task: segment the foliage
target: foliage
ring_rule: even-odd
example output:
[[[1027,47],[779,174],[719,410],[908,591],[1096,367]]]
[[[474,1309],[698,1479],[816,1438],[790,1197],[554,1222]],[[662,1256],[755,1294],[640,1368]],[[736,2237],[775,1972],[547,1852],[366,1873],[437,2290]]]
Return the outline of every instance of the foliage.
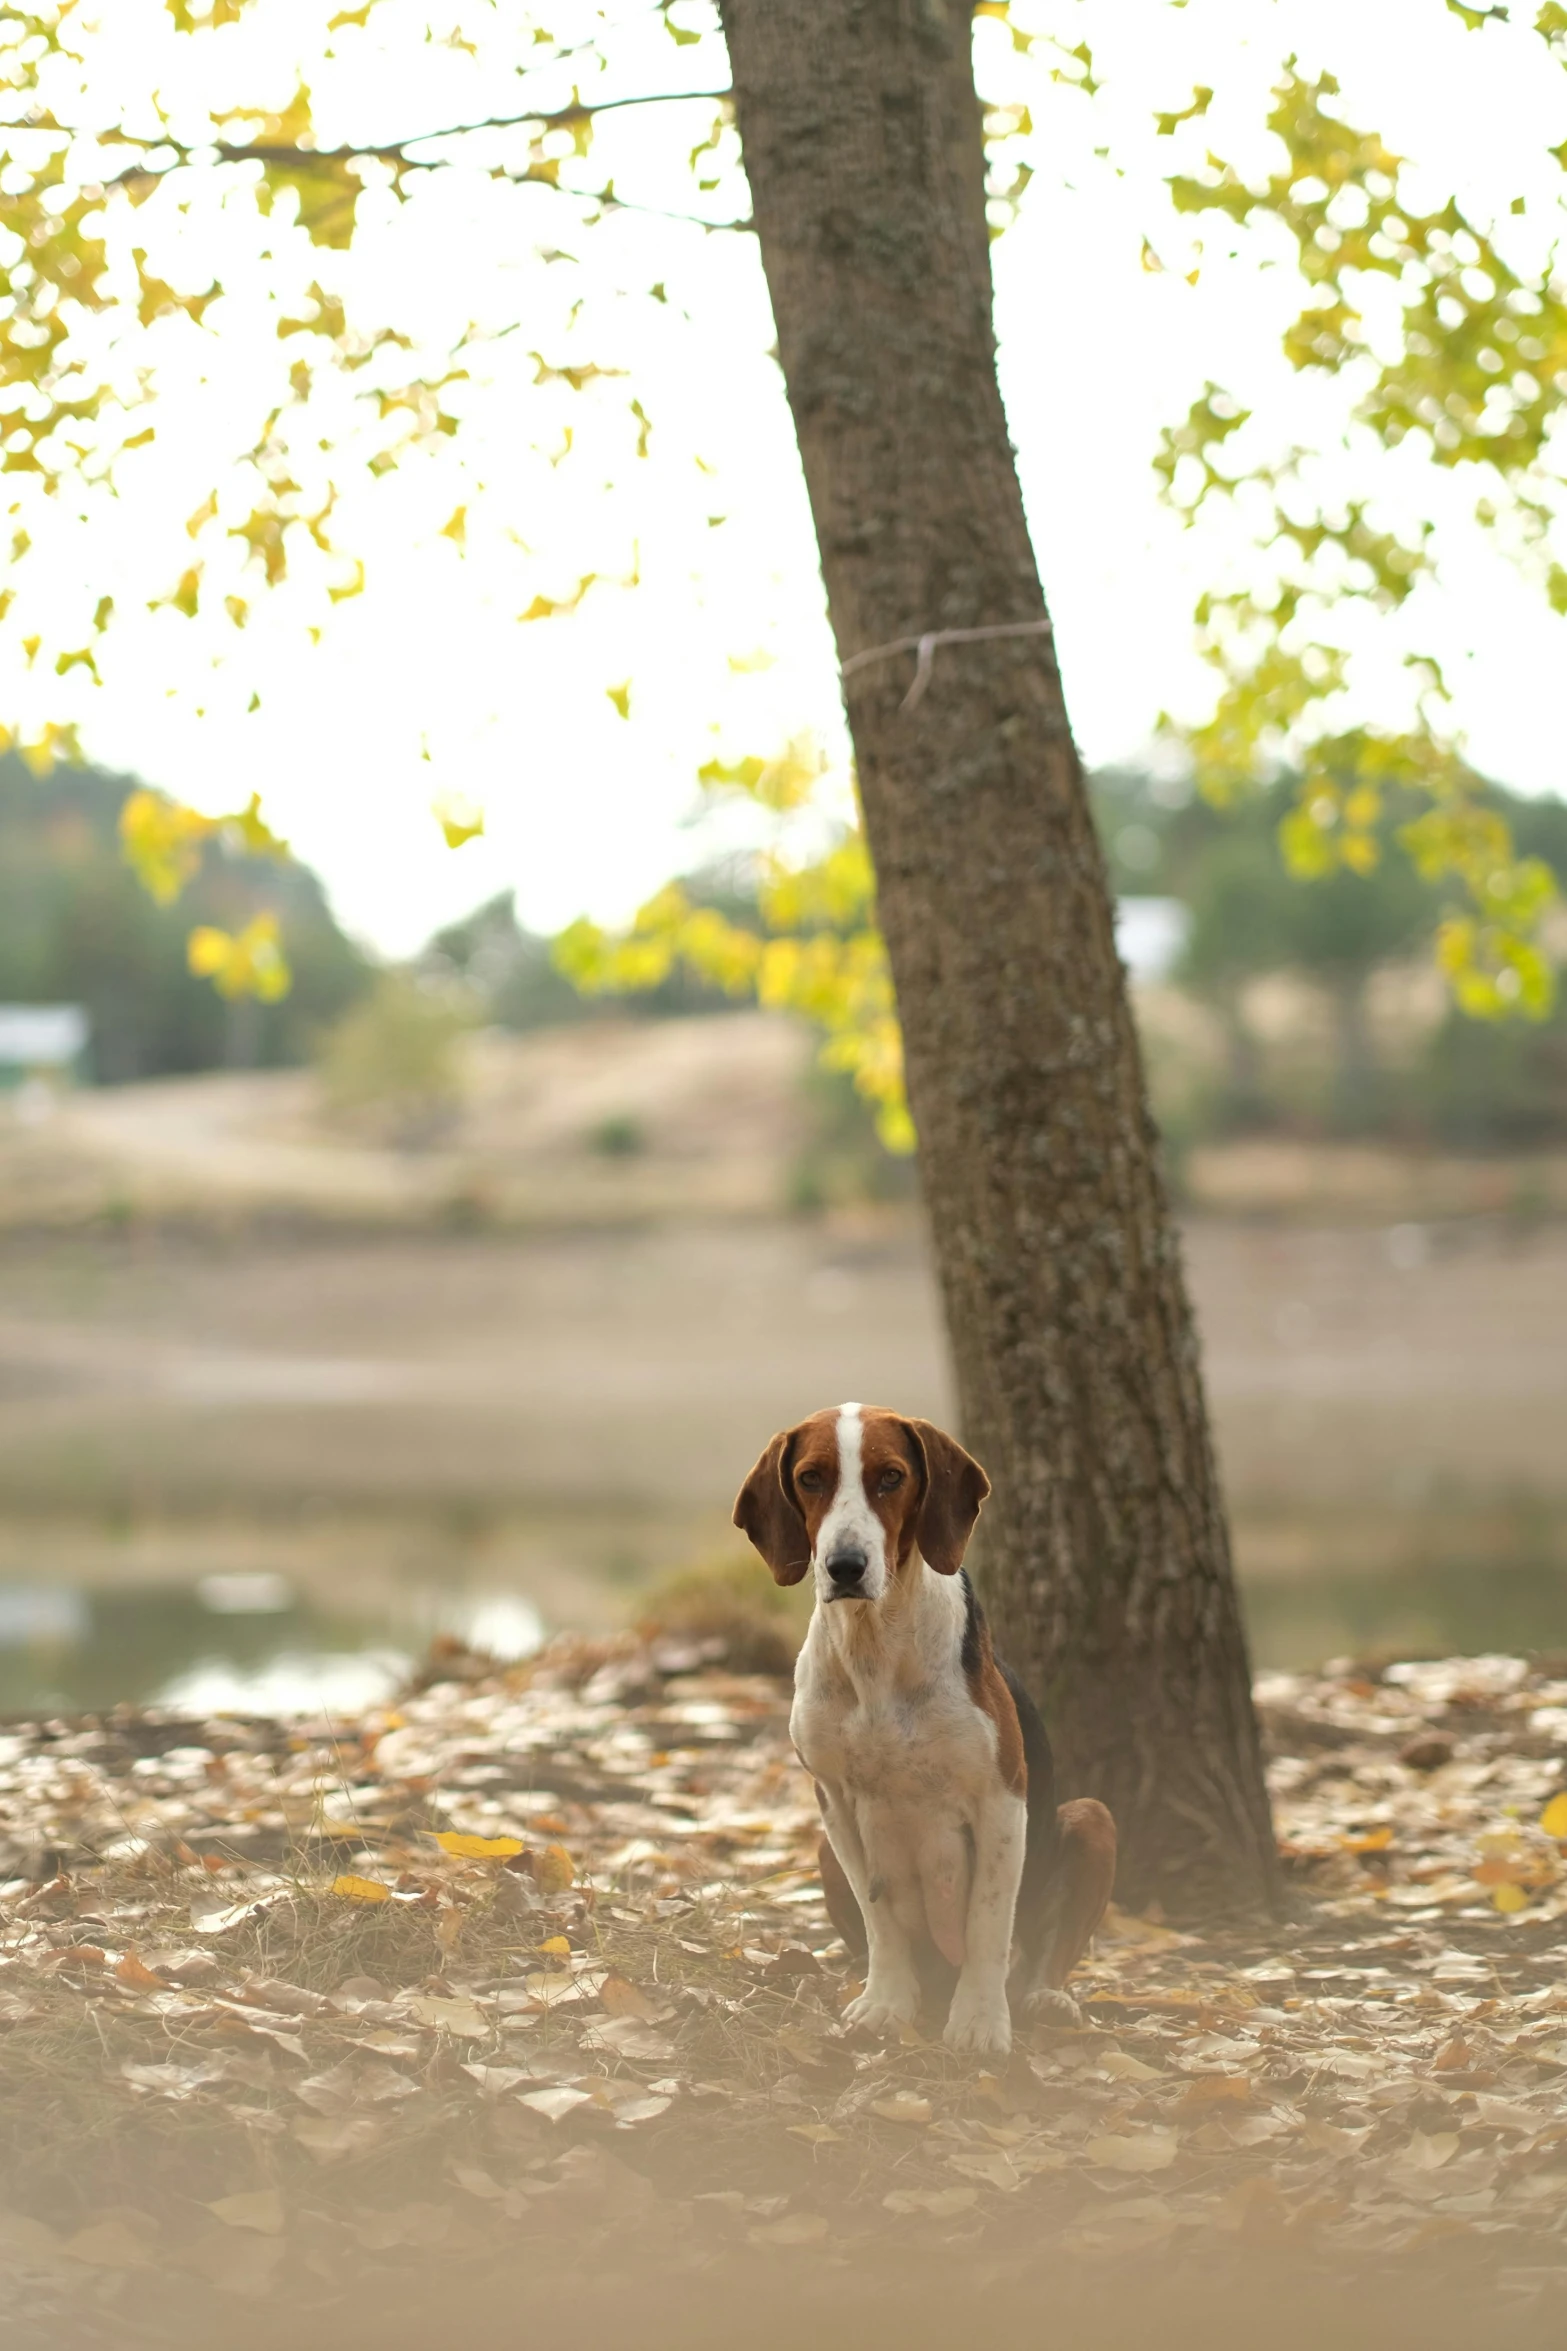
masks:
[[[420,961],[420,970],[433,979],[462,988],[471,996],[478,1018],[515,1033],[597,1017],[608,1008],[601,999],[586,995],[559,969],[550,940],[527,931],[517,921],[513,891],[505,891],[434,934]],[[641,989],[631,1001],[636,1012],[653,1017],[679,1017],[731,1009],[732,997],[684,968],[672,968],[656,986]],[[682,885],[691,901],[742,927],[756,923],[754,894],[728,864],[719,864],[694,873]]]
[[[1370,870],[1384,853],[1389,800],[1416,801],[1396,837],[1426,882],[1456,881],[1467,899],[1438,929],[1437,957],[1463,1010],[1485,1018],[1547,1013],[1555,980],[1539,931],[1556,889],[1543,863],[1522,855],[1442,719],[1449,695],[1439,662],[1416,641],[1404,656],[1414,704],[1405,727],[1347,726],[1339,714],[1352,681],[1356,614],[1420,616],[1440,588],[1444,565],[1436,525],[1391,518],[1390,453],[1437,473],[1468,469],[1476,481],[1475,519],[1504,543],[1556,613],[1567,614],[1567,571],[1552,548],[1561,512],[1561,413],[1567,398],[1567,297],[1550,228],[1529,220],[1522,195],[1497,219],[1454,195],[1423,208],[1419,167],[1343,117],[1333,74],[1308,78],[1287,61],[1267,121],[1283,161],[1262,179],[1214,156],[1169,182],[1178,211],[1232,222],[1256,265],[1292,267],[1302,281],[1303,305],[1283,335],[1293,368],[1335,385],[1343,400],[1338,455],[1365,489],[1346,493],[1313,448],[1279,448],[1237,395],[1211,381],[1164,440],[1157,462],[1167,497],[1189,524],[1213,508],[1228,508],[1247,525],[1252,561],[1237,585],[1203,595],[1196,614],[1201,646],[1220,683],[1216,708],[1204,723],[1179,729],[1203,787],[1222,802],[1257,784],[1287,751],[1299,771],[1297,803],[1281,827],[1289,862],[1304,877]],[[1470,31],[1514,44],[1523,76],[1567,61],[1567,17],[1548,4],[1527,31],[1503,10],[1457,10]],[[1415,482],[1415,509],[1429,518],[1438,501]]]
[[[1298,803],[1299,777],[1286,772],[1222,811],[1181,780],[1118,769],[1093,778],[1095,804],[1116,892],[1158,892],[1182,901],[1191,925],[1175,980],[1212,1009],[1224,1034],[1227,1062],[1220,1081],[1197,1084],[1152,1012],[1145,1024],[1153,1089],[1167,1137],[1183,1145],[1240,1127],[1387,1134],[1403,1140],[1481,1150],[1541,1146],[1567,1137],[1567,1007],[1558,1002],[1541,1021],[1478,1024],[1462,1013],[1402,1015],[1400,1036],[1378,1043],[1370,1016],[1375,977],[1395,965],[1411,973],[1442,914],[1443,890],[1387,848],[1411,812],[1395,795],[1383,813],[1379,856],[1365,874],[1341,867],[1303,888],[1292,875],[1279,842],[1280,821]],[[1270,1045],[1258,1034],[1248,1004],[1256,981],[1277,973],[1310,983],[1326,1007],[1333,1028],[1325,1077],[1285,1039]],[[1561,884],[1567,884],[1567,802],[1522,798],[1487,785],[1478,807]]]
[[[880,1139],[894,1152],[909,1152],[915,1141],[903,1090],[901,1042],[884,944],[875,925],[873,872],[862,825],[842,826],[824,854],[805,858],[792,853],[791,819],[816,810],[827,779],[823,762],[808,745],[796,743],[776,760],[710,765],[699,778],[709,795],[741,798],[774,820],[774,840],[756,858],[753,876],[754,916],[743,921],[673,881],[641,908],[628,930],[613,936],[583,918],[554,942],[558,965],[583,991],[631,993],[661,985],[682,970],[731,997],[801,1014],[824,1031],[823,1065],[846,1073],[876,1109]]]
[[[144,833],[184,814],[162,796],[91,769],[60,766],[41,781],[14,755],[0,760],[0,1001],[81,1003],[90,1016],[92,1065],[99,1081],[115,1082],[220,1066],[248,1036],[250,1058],[266,1066],[304,1060],[315,1028],[339,1015],[368,983],[368,966],[337,927],[315,876],[303,864],[252,854],[241,830],[206,826],[189,846],[188,892],[183,910],[161,903],[139,885],[120,853],[128,809],[139,808]],[[229,1005],[189,971],[189,918],[193,913],[204,952],[218,959],[239,951],[266,960],[281,927],[287,927],[292,986],[282,1001],[276,988],[238,1031]]]
[[[721,39],[709,0],[647,0],[611,25],[583,0],[502,24],[483,0],[458,0],[438,27],[417,0],[304,0],[286,87],[246,0],[116,0],[112,33],[76,0],[31,0],[0,28],[12,156],[0,201],[0,367],[14,567],[4,616],[36,680],[98,678],[101,648],[126,615],[85,587],[66,616],[30,596],[29,548],[102,523],[120,487],[168,447],[169,389],[221,356],[234,317],[271,317],[271,353],[229,397],[227,460],[144,551],[143,601],[171,624],[216,630],[219,667],[243,666],[257,604],[288,596],[313,643],[366,576],[339,512],[349,485],[411,470],[461,430],[475,373],[523,350],[515,318],[431,320],[424,257],[448,232],[443,182],[498,208],[523,189],[559,226],[548,261],[574,267],[566,240],[629,207],[595,154],[600,118],[627,104],[668,106],[672,146],[689,149],[692,219],[712,228],[746,226]],[[1202,598],[1196,623],[1218,687],[1212,716],[1181,731],[1203,789],[1231,800],[1289,763],[1301,781],[1282,839],[1300,875],[1364,874],[1395,845],[1425,880],[1460,893],[1437,932],[1437,958],[1465,1012],[1543,1017],[1554,982],[1540,939],[1554,884],[1516,844],[1444,722],[1446,682],[1417,642],[1407,656],[1414,707],[1404,723],[1351,721],[1355,614],[1418,617],[1442,577],[1440,534],[1381,510],[1387,453],[1476,480],[1476,510],[1554,609],[1567,614],[1567,573],[1555,548],[1567,318],[1550,232],[1517,198],[1497,219],[1458,190],[1430,202],[1412,163],[1337,111],[1338,83],[1287,62],[1273,96],[1274,168],[1250,175],[1208,150],[1211,86],[1153,115],[1147,138],[1173,141],[1169,191],[1177,214],[1224,223],[1259,265],[1296,271],[1304,294],[1283,341],[1293,367],[1341,395],[1341,449],[1364,488],[1328,494],[1316,450],[1274,447],[1263,411],[1210,383],[1165,435],[1158,462],[1170,500],[1190,523],[1223,506],[1255,525],[1247,576]],[[850,831],[822,859],[771,852],[761,861],[758,926],[669,888],[614,942],[583,926],[563,943],[562,968],[588,988],[667,985],[673,976],[802,1011],[826,1029],[829,1055],[877,1104],[887,1138],[908,1146],[898,1037],[863,841]],[[1092,106],[1099,87],[1092,47],[1040,0],[979,0],[977,44],[996,234],[1016,215],[1051,106]],[[569,463],[574,403],[613,404],[630,460],[646,457],[652,422],[564,305],[556,339],[526,353],[525,416]],[[456,120],[379,121],[368,64],[421,51],[471,58],[476,107]],[[152,889],[177,893],[213,820],[162,804],[132,813],[125,846]],[[1523,73],[1567,64],[1567,19],[1553,0],[1528,19],[1423,0],[1433,30],[1455,13],[1477,41],[1509,43]],[[197,965],[230,990],[283,985],[284,946],[237,930],[194,949]],[[608,586],[588,573],[569,596],[536,587],[518,620],[551,619]],[[790,763],[746,760],[722,774],[765,807]],[[483,813],[446,793],[434,805],[448,843],[473,838]],[[24,746],[43,765],[69,735],[41,700]],[[480,509],[462,502],[438,532],[460,558]],[[227,820],[273,848],[256,806]],[[651,34],[676,74],[648,73]]]

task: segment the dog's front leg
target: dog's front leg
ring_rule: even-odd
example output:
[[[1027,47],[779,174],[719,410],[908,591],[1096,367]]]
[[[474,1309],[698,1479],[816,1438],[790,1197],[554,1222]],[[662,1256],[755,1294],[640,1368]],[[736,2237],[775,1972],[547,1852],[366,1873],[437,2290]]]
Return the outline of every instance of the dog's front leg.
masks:
[[[1004,2056],[1012,2047],[1007,1985],[1015,1910],[1025,1851],[1026,1807],[1023,1798],[1000,1790],[985,1803],[975,1826],[975,1864],[965,1932],[965,1958],[951,2002],[943,2039],[951,2049]]]
[[[893,2036],[916,2020],[921,1992],[910,1940],[893,1913],[884,1888],[876,1883],[852,1806],[836,1791],[822,1790],[825,1830],[858,1902],[866,1928],[868,1955],[865,1989],[843,2011],[844,2024]]]

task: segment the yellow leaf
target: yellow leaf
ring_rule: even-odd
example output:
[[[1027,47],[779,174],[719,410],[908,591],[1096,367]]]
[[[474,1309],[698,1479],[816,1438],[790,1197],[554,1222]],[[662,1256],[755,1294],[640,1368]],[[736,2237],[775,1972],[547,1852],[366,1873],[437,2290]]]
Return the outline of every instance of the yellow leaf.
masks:
[[[187,942],[187,965],[194,975],[211,978],[218,993],[228,999],[251,996],[262,1002],[275,1002],[289,991],[292,981],[291,971],[279,943],[277,916],[268,910],[256,916],[240,933],[232,934],[213,926],[196,926]]]
[[[535,1879],[540,1890],[546,1893],[557,1893],[569,1889],[576,1879],[576,1869],[572,1857],[564,1846],[553,1842],[537,1860]]]
[[[1545,1834],[1559,1841],[1567,1841],[1567,1792],[1560,1792],[1550,1800],[1541,1816],[1539,1825]]]
[[[629,710],[631,683],[629,679],[618,685],[605,688],[606,695],[622,719],[629,719]]]
[[[350,1900],[367,1903],[382,1903],[391,1900],[390,1889],[382,1883],[346,1873],[334,1879],[331,1890],[335,1895]]]
[[[466,537],[466,505],[459,505],[441,528],[438,534],[448,538],[459,548],[465,547]]]
[[[1511,1883],[1497,1885],[1492,1896],[1493,1908],[1505,1914],[1514,1914],[1528,1907],[1529,1896],[1521,1886]]]
[[[520,1839],[505,1836],[490,1838],[456,1832],[435,1833],[434,1840],[445,1853],[458,1858],[481,1860],[510,1858],[522,1852],[525,1847]]]
[[[824,2122],[788,2126],[789,2134],[799,2137],[806,2142],[814,2145],[842,2143],[842,2135]]]
[[[275,2188],[239,2193],[209,2202],[206,2207],[218,2220],[231,2227],[250,2230],[263,2235],[276,2236],[283,2233],[285,2218],[281,2199]]]
[[[547,1939],[538,1946],[540,1953],[544,1955],[565,1957],[570,1955],[570,1945],[566,1936],[554,1936]]]
[[[485,830],[485,816],[482,809],[462,795],[451,794],[432,804],[432,812],[440,826],[448,848],[456,850],[470,840],[483,835]]]

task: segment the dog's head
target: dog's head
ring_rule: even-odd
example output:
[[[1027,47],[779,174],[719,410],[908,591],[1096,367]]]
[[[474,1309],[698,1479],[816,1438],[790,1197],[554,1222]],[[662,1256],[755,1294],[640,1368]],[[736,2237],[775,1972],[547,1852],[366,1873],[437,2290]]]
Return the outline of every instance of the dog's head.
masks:
[[[928,1422],[852,1403],[819,1412],[773,1438],[740,1490],[733,1516],[781,1584],[794,1584],[814,1570],[818,1600],[879,1601],[917,1557],[941,1574],[956,1574],[990,1483],[983,1469],[954,1439]]]

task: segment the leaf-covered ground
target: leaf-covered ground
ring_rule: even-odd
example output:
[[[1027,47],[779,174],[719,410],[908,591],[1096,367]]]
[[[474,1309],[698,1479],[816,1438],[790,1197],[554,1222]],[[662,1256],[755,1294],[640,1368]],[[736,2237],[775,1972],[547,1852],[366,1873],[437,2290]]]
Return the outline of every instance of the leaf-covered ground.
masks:
[[[507,1674],[454,1652],[396,1707],[333,1725],[130,1715],[11,1728],[0,1747],[0,2284],[18,2341],[211,2331],[215,2313],[288,2336],[458,2280],[634,2277],[684,2291],[745,2266],[808,2293],[846,2279],[1065,2278],[1217,2279],[1262,2256],[1299,2282],[1395,2280],[1433,2302],[1467,2278],[1516,2326],[1567,2309],[1567,1680],[1507,1657],[1265,1679],[1259,1687],[1292,1914],[1280,1927],[1195,1935],[1116,1912],[1079,1979],[1083,2029],[1023,2034],[1009,2066],[987,2071],[922,2038],[891,2049],[846,2038],[836,2021],[851,1984],[814,1881],[815,1804],[786,1743],[787,1684],[733,1672],[688,1640],[563,1643]]]

